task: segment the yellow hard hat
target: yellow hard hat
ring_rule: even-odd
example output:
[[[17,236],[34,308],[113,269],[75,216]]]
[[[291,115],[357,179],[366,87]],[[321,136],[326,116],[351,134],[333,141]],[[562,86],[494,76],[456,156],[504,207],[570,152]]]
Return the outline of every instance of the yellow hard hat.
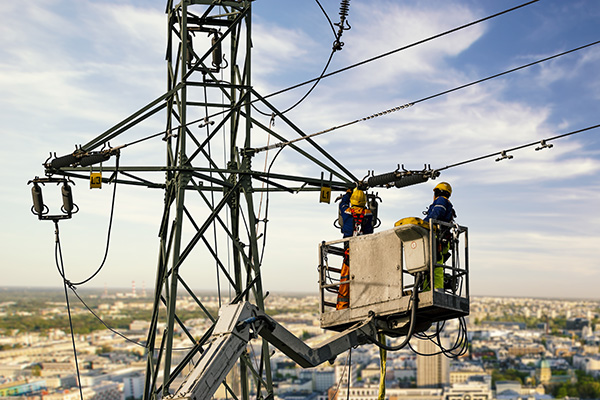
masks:
[[[366,205],[366,196],[364,192],[362,190],[358,189],[354,189],[352,194],[350,198],[350,203],[352,206],[356,206],[363,207]]]
[[[437,190],[444,191],[448,192],[450,196],[452,193],[452,188],[450,184],[446,182],[441,182],[434,188],[434,192],[437,188]]]

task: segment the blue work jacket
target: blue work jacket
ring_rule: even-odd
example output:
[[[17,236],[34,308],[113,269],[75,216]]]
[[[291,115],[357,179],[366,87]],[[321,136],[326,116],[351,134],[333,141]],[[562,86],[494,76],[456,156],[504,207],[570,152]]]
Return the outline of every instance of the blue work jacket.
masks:
[[[373,216],[371,210],[362,207],[354,206],[350,206],[350,201],[351,193],[347,192],[341,199],[339,207],[342,220],[342,232],[344,238],[354,236],[373,233]],[[364,213],[362,216],[362,221],[360,221],[360,216]],[[356,227],[355,224],[355,219],[356,221]]]
[[[438,196],[429,207],[424,221],[427,222],[431,219],[447,222],[451,222],[454,218],[455,214],[452,203],[447,198],[442,196]]]

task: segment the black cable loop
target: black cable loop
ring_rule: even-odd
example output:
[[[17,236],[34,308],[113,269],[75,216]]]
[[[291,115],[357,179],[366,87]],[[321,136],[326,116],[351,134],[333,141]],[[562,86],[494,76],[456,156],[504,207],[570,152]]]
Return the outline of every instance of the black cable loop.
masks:
[[[324,68],[320,76],[314,83],[311,88],[307,91],[303,97],[298,100],[295,104],[291,106],[287,109],[280,113],[282,115],[288,112],[297,106],[305,100],[315,88],[321,80],[322,79],[332,60],[333,56],[335,52],[335,48],[334,50],[332,50]]]
[[[423,353],[416,350],[409,343],[409,347],[415,354],[423,356],[431,356],[443,354],[449,358],[457,358],[465,354],[468,350],[468,339],[466,323],[464,317],[459,317],[459,330],[455,342],[450,348],[446,348],[442,345],[440,336],[446,321],[437,324],[435,333],[430,335],[422,334],[414,335],[421,340],[428,340],[435,344],[440,350],[440,351],[432,353]],[[454,351],[458,350],[458,352]]]
[[[119,336],[125,340],[138,346],[142,347],[146,349],[148,347],[141,343],[127,337],[110,326],[97,315],[79,295],[76,291],[74,285],[71,289],[75,295],[88,311],[100,322],[110,331],[114,333]]]
[[[416,323],[416,316],[418,305],[418,289],[423,279],[423,273],[419,272],[416,277],[413,288],[413,292],[411,298],[412,302],[411,315],[409,325],[409,329],[405,338],[401,344],[394,346],[389,346],[366,334],[366,339],[380,348],[389,351],[396,351],[400,350],[408,345],[410,341],[413,336],[414,330]]]
[[[115,168],[113,192],[111,204],[111,210],[109,219],[109,223],[107,235],[106,246],[104,256],[102,261],[100,265],[97,269],[91,276],[86,279],[82,281],[73,283],[73,285],[77,286],[82,285],[92,280],[103,268],[107,259],[108,254],[110,245],[110,239],[111,235],[114,212],[115,206],[116,193],[117,183],[117,178],[119,167],[120,153],[117,153],[116,157],[116,166]]]
[[[334,37],[336,36],[336,32],[333,24],[330,18],[323,7],[319,1],[320,0],[315,0],[317,4],[321,10],[328,22],[332,30]]]

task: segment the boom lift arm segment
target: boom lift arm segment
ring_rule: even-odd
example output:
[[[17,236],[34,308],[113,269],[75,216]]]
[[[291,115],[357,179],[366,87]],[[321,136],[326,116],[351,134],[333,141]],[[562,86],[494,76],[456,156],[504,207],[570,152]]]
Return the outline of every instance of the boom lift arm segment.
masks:
[[[209,347],[202,353],[201,358],[196,366],[185,379],[179,388],[168,399],[182,399],[198,400],[211,398],[228,373],[235,365],[250,340],[258,335],[262,337],[304,368],[314,367],[326,361],[335,359],[336,356],[356,346],[372,342],[377,336],[376,324],[373,318],[369,318],[337,334],[313,350],[285,328],[254,305],[248,302],[223,306],[220,311],[220,315],[212,335],[213,340]]]

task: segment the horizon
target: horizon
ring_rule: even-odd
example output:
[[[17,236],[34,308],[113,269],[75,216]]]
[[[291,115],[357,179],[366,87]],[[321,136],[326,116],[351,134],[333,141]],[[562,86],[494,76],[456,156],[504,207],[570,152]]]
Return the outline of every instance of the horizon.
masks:
[[[595,301],[600,303],[600,295],[598,298],[568,297],[556,297],[516,296],[509,296],[482,294],[471,294],[470,298],[483,298],[487,297],[492,298],[517,299],[547,300],[558,301],[564,300],[573,301]],[[0,291],[21,290],[38,290],[57,291],[64,295],[64,287],[44,286],[0,286]],[[98,292],[109,291],[121,291],[126,294],[132,291],[132,287],[95,287],[88,286],[77,289],[78,293],[82,291]],[[302,292],[285,292],[269,291],[269,295],[297,297],[302,296],[318,296],[318,293]],[[217,290],[213,291],[200,289],[195,291],[196,294],[214,296],[218,295]],[[190,296],[184,292],[179,292],[178,297]],[[136,297],[141,297],[139,294],[139,288],[136,287]],[[146,298],[152,298],[154,294],[147,294]],[[146,289],[147,293],[152,291]],[[264,299],[268,299],[267,295]]]

